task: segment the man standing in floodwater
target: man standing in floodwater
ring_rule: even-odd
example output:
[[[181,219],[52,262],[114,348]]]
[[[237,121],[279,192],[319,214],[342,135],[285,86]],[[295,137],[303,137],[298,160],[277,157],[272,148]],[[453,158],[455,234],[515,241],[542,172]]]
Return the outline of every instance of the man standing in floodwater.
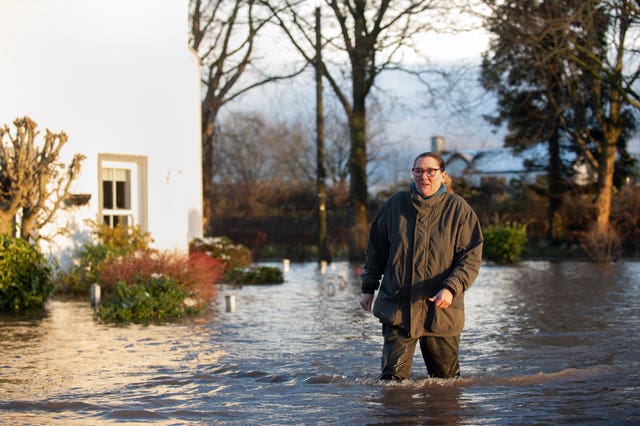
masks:
[[[458,354],[460,335],[464,325],[464,295],[478,275],[482,257],[483,236],[476,214],[463,198],[450,192],[450,179],[446,172],[444,159],[438,153],[426,152],[416,156],[412,169],[413,179],[410,190],[396,193],[381,206],[371,225],[366,253],[366,262],[361,275],[362,293],[360,304],[367,311],[371,310],[375,291],[380,289],[373,308],[374,315],[380,320],[384,339],[381,380],[402,380],[409,379],[415,346],[418,341],[430,377],[447,378],[458,377],[460,373]]]

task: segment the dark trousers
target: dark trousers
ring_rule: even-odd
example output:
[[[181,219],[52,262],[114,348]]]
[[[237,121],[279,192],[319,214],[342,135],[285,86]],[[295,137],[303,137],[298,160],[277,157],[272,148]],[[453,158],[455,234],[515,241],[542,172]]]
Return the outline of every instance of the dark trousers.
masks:
[[[419,341],[422,355],[430,377],[445,378],[459,377],[460,371],[458,357],[459,340],[460,336],[450,336],[446,337],[426,336],[419,338],[407,337],[406,332],[400,327],[383,324],[384,347],[383,348],[381,380],[401,380],[409,378],[416,343]]]

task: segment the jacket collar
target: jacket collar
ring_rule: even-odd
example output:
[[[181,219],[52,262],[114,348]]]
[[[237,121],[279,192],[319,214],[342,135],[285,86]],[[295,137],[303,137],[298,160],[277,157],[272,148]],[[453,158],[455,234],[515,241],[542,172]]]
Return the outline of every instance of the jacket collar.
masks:
[[[414,182],[412,182],[411,185],[410,196],[412,203],[416,209],[425,209],[433,206],[438,203],[443,199],[442,195],[446,193],[447,191],[446,185],[443,183],[436,193],[430,196],[426,197],[418,192]]]
[[[411,182],[411,192],[417,195],[423,199],[426,200],[446,192],[447,188],[445,184],[443,182],[441,185],[439,189],[435,193],[430,196],[425,196],[420,193],[417,189],[415,182]]]

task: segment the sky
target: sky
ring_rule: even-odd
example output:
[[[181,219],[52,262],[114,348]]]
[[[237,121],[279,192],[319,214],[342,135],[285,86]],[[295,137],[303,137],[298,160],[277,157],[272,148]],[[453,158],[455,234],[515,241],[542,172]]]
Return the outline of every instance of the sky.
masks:
[[[481,56],[488,46],[490,35],[481,28],[459,33],[437,34],[433,33],[423,36],[419,43],[436,66],[471,64],[476,74],[468,74],[461,80],[457,89],[468,96],[468,100],[478,104],[477,108],[463,115],[454,114],[445,106],[450,100],[461,96],[459,92],[444,92],[439,99],[434,100],[438,106],[430,105],[425,106],[425,89],[403,73],[383,73],[376,80],[378,91],[373,93],[382,104],[383,113],[381,118],[385,121],[386,137],[389,143],[395,145],[395,149],[412,153],[429,148],[431,136],[444,137],[447,150],[471,150],[497,148],[503,145],[505,130],[492,127],[482,116],[495,113],[495,100],[482,89],[478,81]],[[312,106],[315,94],[313,77],[309,75],[306,80],[258,89],[229,107],[227,113],[239,110],[253,110],[282,116],[284,110],[291,114],[298,114],[297,108]],[[287,40],[276,37],[269,37],[278,47],[274,56],[279,61],[299,61],[297,54],[287,49]],[[640,138],[636,137],[630,143],[629,150],[637,156],[640,152]],[[418,60],[410,57],[409,62]]]
[[[440,108],[425,107],[424,89],[405,75],[388,73],[380,76],[376,82],[380,90],[375,93],[382,106],[381,119],[386,130],[386,137],[389,143],[397,146],[397,150],[420,151],[429,144],[432,136],[444,136],[448,150],[476,149],[502,146],[502,133],[497,133],[482,119],[481,115],[492,111],[493,103],[488,97],[481,104],[483,108],[463,117],[454,116],[441,106],[447,103],[447,96],[459,96],[452,92],[443,94],[441,99],[435,99]],[[300,110],[314,104],[305,98],[313,95],[313,81],[309,79],[291,83],[262,88],[249,93],[237,102],[228,105],[227,113],[242,110],[256,110],[269,114],[278,113],[299,114]],[[487,47],[488,35],[481,30],[452,34],[431,34],[424,36],[420,42],[431,59],[441,64],[469,61],[479,63],[480,55]],[[297,54],[288,49],[288,41],[270,34],[267,39],[268,58],[278,61],[298,60]],[[84,29],[81,21],[71,25],[72,20],[66,20],[64,31],[73,39],[80,39]],[[116,46],[122,40],[130,40],[144,36],[144,32],[131,35],[119,30],[109,33]],[[469,88],[467,93],[480,94],[477,75],[467,77],[465,82]],[[20,32],[20,22],[4,22],[6,33]],[[47,44],[36,31],[20,37],[31,37]],[[10,7],[12,0],[0,0],[0,15],[3,8]],[[69,1],[65,14],[74,15],[73,1]],[[117,2],[122,12],[126,13],[126,0]],[[59,56],[60,63],[67,63],[77,59]],[[41,0],[23,0],[32,3],[35,8]],[[49,55],[65,55],[61,53],[50,51]],[[110,13],[115,13],[111,6]]]
[[[443,136],[449,149],[471,149],[497,147],[502,144],[500,135],[494,134],[488,124],[480,116],[488,111],[489,102],[484,103],[485,110],[462,117],[455,116],[442,106],[447,102],[434,101],[441,105],[437,109],[432,106],[425,107],[424,87],[403,73],[384,72],[376,78],[376,88],[371,95],[381,104],[382,112],[380,117],[384,122],[389,143],[402,143],[412,150],[423,150],[425,144],[429,144],[432,136]],[[286,114],[297,116],[301,114],[300,108],[313,107],[315,100],[314,74],[310,73],[299,78],[295,81],[258,88],[231,104],[222,115],[248,110],[281,117]],[[488,34],[478,30],[454,34],[430,34],[422,37],[420,44],[428,54],[428,58],[439,66],[472,62],[478,67],[481,53],[487,48]],[[266,37],[271,45],[261,47],[267,52],[265,57],[278,64],[301,62],[299,54],[289,48],[287,40],[275,33]],[[480,95],[476,74],[466,77],[465,85],[471,86],[475,97]],[[325,103],[330,103],[333,95],[325,82]],[[405,53],[408,64],[424,60]],[[452,92],[441,96],[453,96]]]
[[[34,85],[43,88],[42,93],[55,93],[55,96],[45,96],[39,103],[39,108],[48,108],[50,119],[38,120],[41,127],[50,127],[54,130],[60,129],[60,118],[55,115],[55,104],[65,99],[88,98],[87,103],[92,104],[96,99],[108,100],[119,93],[99,84],[92,90],[81,89],[76,93],[70,93],[77,87],[87,88],[96,80],[92,67],[98,67],[116,79],[127,80],[131,72],[115,68],[108,59],[110,55],[132,55],[131,50],[119,53],[119,46],[136,41],[145,45],[149,44],[148,33],[144,31],[145,20],[133,13],[126,0],[68,0],[51,3],[47,0],[0,0],[0,14],[1,32],[12,48],[0,52],[0,56],[10,62],[12,55],[22,55],[35,65],[29,68],[29,81]],[[408,162],[419,152],[429,149],[431,136],[444,136],[449,149],[458,149],[499,146],[501,142],[483,122],[476,120],[457,121],[442,113],[422,107],[423,97],[412,81],[403,75],[384,74],[377,80],[380,88],[376,95],[381,106],[374,132],[384,126],[385,131],[383,136],[391,157],[401,162]],[[269,114],[305,115],[313,127],[313,104],[314,89],[312,75],[309,79],[261,88],[252,92],[227,107],[225,113],[229,114],[239,110],[251,110]],[[439,61],[454,61],[477,57],[486,44],[486,36],[478,33],[462,33],[457,35],[430,35],[421,42],[428,47],[430,56]],[[298,55],[290,49],[288,41],[270,34],[266,38],[267,59],[278,61],[299,61]],[[28,25],[11,18],[13,8],[39,10],[45,3],[56,15],[47,16],[35,13]],[[70,78],[66,71],[69,67],[83,70],[82,84],[59,84]],[[168,43],[187,43],[188,26],[185,22],[184,34],[167,33]],[[1,67],[0,75],[7,84],[24,76],[11,76],[11,67]],[[78,113],[90,121],[96,114],[96,107],[104,102],[99,103]],[[107,24],[120,12],[124,24],[116,29]],[[44,36],[34,28],[47,26],[51,29],[51,21],[56,31]],[[133,130],[127,130],[127,122],[120,120],[121,134],[133,134]],[[104,38],[99,46],[90,45],[97,34],[103,34]],[[101,21],[97,16],[85,17],[87,10],[95,10],[95,14],[106,18]],[[39,47],[37,52],[20,49],[20,45]],[[150,5],[155,0],[135,0],[140,5]],[[126,60],[135,63],[145,59],[127,56]],[[159,77],[152,73],[150,83]],[[8,122],[15,117],[4,117],[3,121]],[[70,48],[60,49],[61,44]],[[106,56],[99,52],[110,52]]]

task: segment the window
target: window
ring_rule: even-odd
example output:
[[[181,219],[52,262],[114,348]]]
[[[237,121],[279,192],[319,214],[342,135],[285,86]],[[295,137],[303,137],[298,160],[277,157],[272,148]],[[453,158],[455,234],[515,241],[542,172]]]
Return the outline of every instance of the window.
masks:
[[[104,167],[102,170],[102,194],[103,192],[102,213],[104,223],[112,227],[122,224],[129,226],[134,225],[133,220],[131,197],[131,179],[132,171],[129,169]]]
[[[127,226],[140,226],[142,230],[146,230],[146,198],[146,158],[144,157],[104,154],[99,154],[99,181],[100,189],[99,204],[100,208],[99,215],[104,224],[114,227],[120,224]]]

